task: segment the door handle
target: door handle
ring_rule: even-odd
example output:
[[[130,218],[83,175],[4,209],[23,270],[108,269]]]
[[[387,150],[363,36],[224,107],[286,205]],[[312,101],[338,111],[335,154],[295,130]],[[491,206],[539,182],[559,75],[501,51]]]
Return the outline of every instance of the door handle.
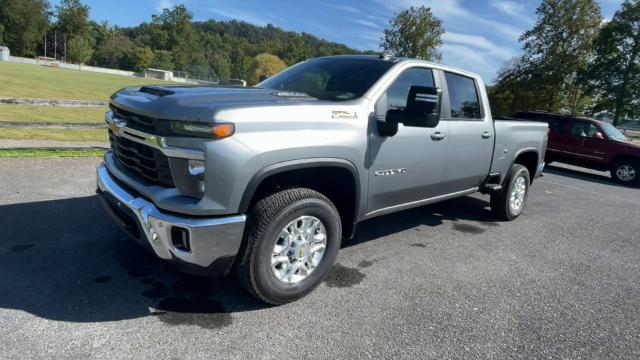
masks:
[[[431,134],[431,139],[435,141],[439,141],[444,139],[446,138],[446,134],[440,133],[441,132],[438,132]]]
[[[492,134],[487,131],[486,131],[484,132],[483,132],[481,136],[482,136],[483,139],[487,139],[491,138]]]

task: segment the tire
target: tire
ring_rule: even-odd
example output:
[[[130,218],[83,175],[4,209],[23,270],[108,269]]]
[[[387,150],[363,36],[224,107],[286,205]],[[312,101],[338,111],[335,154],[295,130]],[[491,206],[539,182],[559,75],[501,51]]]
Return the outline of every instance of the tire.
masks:
[[[293,188],[274,193],[258,201],[249,214],[239,259],[235,266],[236,274],[247,291],[260,301],[270,304],[279,305],[300,299],[316,288],[324,279],[330,271],[339,250],[342,236],[341,220],[338,211],[330,200],[318,192],[304,188]],[[319,242],[315,244],[316,238],[321,238],[324,229],[325,247],[322,253],[312,252]],[[292,250],[285,250],[277,256],[275,247],[289,249],[299,239],[301,245]],[[297,264],[290,268],[287,261],[277,263],[273,266],[273,261],[284,257]],[[304,264],[289,277],[287,269],[293,269],[304,261]],[[309,240],[304,240],[299,229],[313,229],[304,233]],[[315,262],[316,258],[320,258],[314,268],[309,271]],[[322,225],[317,225],[315,220],[319,220]],[[286,237],[282,234],[295,234]]]
[[[612,177],[616,182],[621,184],[633,186],[637,186],[640,182],[640,161],[630,158],[624,158],[615,161],[612,166],[610,171]]]
[[[491,209],[495,216],[504,221],[512,221],[519,217],[525,207],[531,183],[529,171],[525,166],[518,164],[514,164],[511,169],[509,177],[505,183],[505,187],[498,193],[491,194]],[[524,185],[524,193],[519,202],[515,201],[512,201],[512,194],[516,186],[522,187],[520,186]],[[522,178],[523,180],[518,180]]]

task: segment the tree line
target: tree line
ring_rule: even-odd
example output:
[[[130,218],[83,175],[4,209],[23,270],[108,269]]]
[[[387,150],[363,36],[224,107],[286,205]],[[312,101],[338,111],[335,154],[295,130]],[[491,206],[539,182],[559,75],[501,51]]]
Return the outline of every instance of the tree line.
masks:
[[[251,84],[290,65],[309,58],[326,55],[363,53],[345,45],[327,41],[306,33],[287,32],[272,25],[260,27],[237,21],[193,21],[192,13],[183,5],[164,10],[149,21],[133,27],[110,26],[107,22],[97,23],[89,19],[90,8],[77,0],[63,0],[52,10],[47,0],[0,0],[0,44],[7,44],[15,55],[34,56],[43,54],[46,47],[51,55],[51,41],[43,41],[45,33],[66,36],[64,56],[70,61],[136,71],[153,68],[182,71],[194,74],[216,76],[224,80],[234,78],[246,79]],[[523,54],[508,61],[499,72],[495,83],[488,88],[494,115],[507,116],[519,111],[538,110],[591,116],[604,112],[611,114],[616,124],[625,119],[640,118],[640,0],[625,0],[611,20],[604,21],[600,7],[596,0],[542,0],[536,11],[538,21],[520,37]],[[409,8],[394,15],[381,37],[380,48],[396,55],[438,61],[443,57],[440,49],[444,32],[443,22],[427,6]],[[62,47],[56,47],[55,55],[59,58]]]
[[[154,68],[185,72],[193,75],[218,77],[223,81],[234,78],[249,80],[249,84],[257,82],[261,76],[272,74],[300,61],[317,56],[362,53],[345,45],[320,39],[310,34],[285,31],[270,24],[263,28],[239,21],[193,21],[193,14],[182,4],[152,16],[150,20],[134,27],[124,27],[112,26],[105,21],[100,23],[90,20],[90,8],[79,0],[63,0],[53,9],[46,0],[0,0],[0,43],[9,47],[14,55],[31,57],[44,55],[45,46],[49,57],[66,58],[68,62],[82,63],[125,70],[142,71],[147,68]],[[54,49],[54,35],[57,45]],[[66,51],[63,45],[66,38]]]

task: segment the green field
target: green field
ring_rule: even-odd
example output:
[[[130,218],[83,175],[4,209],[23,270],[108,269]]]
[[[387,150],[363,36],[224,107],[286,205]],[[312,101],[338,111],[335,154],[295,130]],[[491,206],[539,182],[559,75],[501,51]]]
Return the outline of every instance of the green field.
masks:
[[[0,97],[16,98],[108,100],[110,95],[122,88],[129,86],[168,83],[158,80],[102,74],[18,63],[0,62]],[[103,124],[106,109],[98,108],[49,107],[12,105],[0,105],[0,122],[5,121],[45,123],[80,123]],[[14,128],[0,128],[0,139],[86,141],[107,142],[108,138],[106,129],[58,129]],[[95,152],[67,151],[58,152],[50,150],[4,150],[0,156],[95,156]]]
[[[108,142],[108,133],[106,129],[46,129],[12,128],[0,128],[0,139],[29,140],[46,140],[69,141],[83,141]]]
[[[128,86],[168,83],[158,80],[102,74],[41,66],[6,62],[0,62],[0,97],[25,98],[58,99],[108,100],[109,96],[121,88]]]
[[[36,106],[10,105],[0,104],[0,121],[31,122],[54,123],[85,123],[100,124],[104,123],[104,116],[107,108],[84,108],[62,107]]]
[[[4,158],[43,157],[102,157],[104,154],[104,150],[96,149],[90,149],[86,150],[82,149],[0,149],[0,158]]]

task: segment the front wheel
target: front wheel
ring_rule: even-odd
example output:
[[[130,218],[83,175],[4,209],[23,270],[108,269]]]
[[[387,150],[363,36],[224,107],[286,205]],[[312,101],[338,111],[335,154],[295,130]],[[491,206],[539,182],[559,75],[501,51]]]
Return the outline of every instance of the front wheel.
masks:
[[[518,164],[513,164],[510,175],[504,187],[501,191],[491,195],[491,211],[499,218],[506,221],[511,221],[520,216],[525,206],[530,186],[530,175],[528,170],[525,166]]]
[[[636,185],[640,183],[640,163],[638,160],[630,159],[622,159],[616,161],[613,165],[611,169],[611,174],[614,180],[620,184],[629,185]]]
[[[257,299],[270,304],[278,305],[294,301],[306,295],[321,283],[329,272],[336,258],[340,246],[342,234],[340,217],[338,211],[329,199],[315,191],[303,188],[296,188],[277,192],[258,201],[249,215],[244,241],[239,260],[236,265],[236,273],[246,289]]]

